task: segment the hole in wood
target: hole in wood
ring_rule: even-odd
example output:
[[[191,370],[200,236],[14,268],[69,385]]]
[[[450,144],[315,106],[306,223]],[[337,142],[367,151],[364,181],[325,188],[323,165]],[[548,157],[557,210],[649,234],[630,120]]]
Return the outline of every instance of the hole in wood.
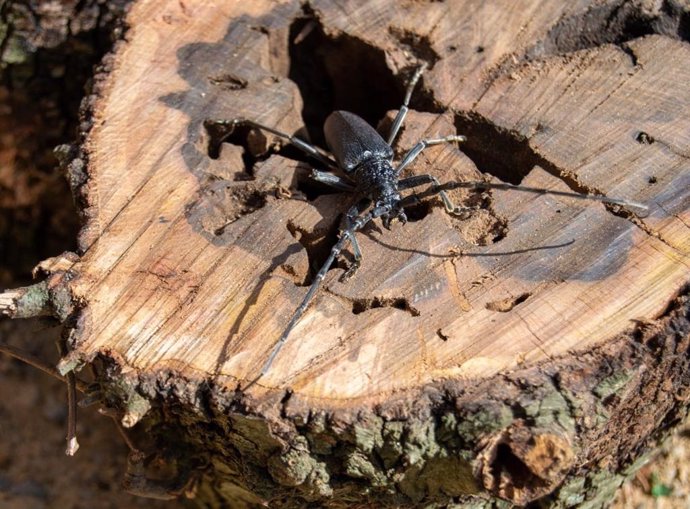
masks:
[[[289,49],[290,63],[288,77],[296,83],[304,100],[302,115],[311,141],[324,147],[323,126],[328,115],[335,110],[346,110],[356,114],[375,126],[388,110],[399,109],[404,94],[402,81],[396,79],[386,65],[385,55],[382,49],[368,44],[361,40],[344,33],[337,36],[326,34],[320,21],[307,5],[304,9],[304,16],[295,20],[290,29],[290,44]]]
[[[539,477],[533,474],[528,466],[517,456],[513,452],[508,444],[502,443],[497,446],[495,458],[490,464],[491,474],[495,484],[493,488],[503,495],[513,499],[512,491],[519,492],[535,486],[541,486],[545,484]]]
[[[486,229],[484,234],[475,236],[468,240],[477,245],[481,246],[485,246],[497,243],[505,238],[509,230],[509,225],[507,220],[503,217],[491,216],[488,220]]]
[[[516,297],[511,297],[504,299],[499,300],[486,303],[485,308],[492,311],[505,312],[511,311],[516,306],[526,301],[532,294],[528,292],[525,292]]]
[[[613,43],[619,45],[647,35],[658,34],[686,41],[690,40],[690,14],[684,10],[680,3],[664,2],[663,7],[659,9],[648,9],[642,4],[619,0],[580,11],[571,16],[565,17],[550,30],[545,39],[537,46],[527,51],[527,56],[531,58],[556,54],[563,54]],[[636,60],[635,55],[631,54],[631,59]],[[627,53],[626,48],[621,48]]]
[[[494,176],[506,182],[514,184],[520,184],[524,178],[535,166],[540,164],[542,159],[531,148],[527,139],[517,134],[498,127],[487,119],[476,114],[462,114],[455,117],[457,132],[467,137],[467,141],[463,143],[462,150],[470,158],[481,172]]]
[[[638,143],[646,145],[650,145],[655,142],[655,140],[652,136],[645,132],[641,131],[640,131],[635,138],[635,139]]]
[[[249,82],[244,78],[240,76],[235,75],[231,73],[224,73],[219,75],[210,77],[209,80],[212,84],[224,90],[240,90],[246,88]]]
[[[430,69],[441,57],[433,47],[432,43],[427,35],[422,35],[409,30],[400,28],[392,25],[389,29],[389,33],[397,40],[400,45],[404,46],[407,51],[415,56],[418,60],[428,62]]]
[[[217,201],[218,206],[217,210],[222,214],[223,223],[213,230],[214,235],[219,236],[224,234],[227,227],[241,217],[248,214],[252,213],[266,205],[267,201],[265,194],[248,186],[246,187],[237,187],[220,190],[217,194],[216,199],[210,198],[209,202]]]
[[[359,299],[353,302],[352,309],[352,313],[356,315],[367,311],[373,309],[386,307],[390,307],[408,312],[413,316],[419,316],[419,311],[410,304],[407,298],[402,297],[394,298],[389,298],[373,297],[375,298]]]
[[[338,234],[337,222],[326,229],[316,227],[309,231],[299,227],[292,221],[288,221],[287,226],[290,233],[300,244],[306,250],[309,263],[309,273],[303,277],[304,285],[297,286],[310,286],[316,273],[326,260],[330,253],[331,247],[337,242]],[[336,260],[330,269],[341,268],[338,260]]]
[[[432,208],[432,204],[431,200],[424,200],[404,208],[408,221],[409,222],[414,222],[422,220],[430,213]]]
[[[270,154],[270,151],[265,150],[266,137],[259,131],[246,126],[238,126],[231,128],[209,121],[205,121],[204,126],[208,135],[208,144],[207,148],[208,156],[212,159],[218,159],[222,150],[222,144],[227,143],[243,148],[242,159],[245,167],[246,179],[252,179],[255,165],[258,161],[267,159]],[[243,180],[241,177],[235,180]]]

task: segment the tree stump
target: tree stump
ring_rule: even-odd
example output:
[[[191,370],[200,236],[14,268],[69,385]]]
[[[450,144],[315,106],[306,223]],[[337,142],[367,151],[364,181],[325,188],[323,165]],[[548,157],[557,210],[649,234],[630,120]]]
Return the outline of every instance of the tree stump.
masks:
[[[37,288],[10,295],[5,314],[19,314],[29,299],[34,313],[50,311],[67,322],[70,351],[58,366],[63,374],[92,364],[105,406],[115,410],[145,456],[144,469],[126,479],[131,490],[162,497],[184,492],[206,507],[303,506],[411,506],[454,502],[484,507],[540,502],[548,507],[601,506],[657,440],[686,416],[689,396],[690,166],[690,10],[672,2],[658,8],[620,1],[539,2],[392,1],[228,2],[139,0],[130,6],[124,38],[102,65],[83,109],[81,145],[64,156],[68,177],[83,217],[78,254],[51,259],[40,267],[49,278]],[[408,210],[410,223],[368,227],[357,236],[365,258],[351,281],[338,281],[352,257],[344,253],[266,376],[250,386],[335,240],[351,195],[330,192],[309,181],[307,160],[275,138],[251,129],[222,134],[206,127],[208,120],[244,117],[322,143],[321,127],[329,111],[344,108],[385,127],[401,104],[406,81],[421,63],[428,64],[396,148],[397,158],[421,138],[458,133],[468,137],[466,145],[429,148],[409,172],[434,174],[442,181],[492,179],[519,184],[619,197],[649,204],[646,218],[624,207],[508,191],[451,193],[458,203],[482,206],[465,221],[448,217],[438,199],[426,199]]]

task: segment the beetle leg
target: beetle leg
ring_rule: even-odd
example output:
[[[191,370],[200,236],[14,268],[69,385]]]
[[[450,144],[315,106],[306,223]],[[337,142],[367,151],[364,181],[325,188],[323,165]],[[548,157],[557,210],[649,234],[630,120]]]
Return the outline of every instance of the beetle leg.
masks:
[[[76,395],[77,389],[76,377],[74,371],[70,371],[66,374],[67,402],[68,413],[67,420],[67,445],[65,455],[72,456],[79,450],[79,444],[77,440],[77,399]],[[59,340],[57,343],[59,355],[63,357],[67,354],[65,342]]]
[[[346,281],[353,276],[360,266],[362,256],[360,248],[354,232],[349,233],[357,220],[358,216],[371,204],[370,200],[366,199],[356,205],[350,208],[344,219],[344,225],[343,234],[349,236],[353,252],[353,262],[343,275],[339,278],[340,282]]]
[[[431,138],[422,140],[409,150],[395,170],[397,175],[400,175],[403,169],[413,162],[426,147],[445,143],[460,142],[466,141],[466,137],[461,135],[450,135],[442,138]]]
[[[336,170],[338,169],[336,162],[326,155],[319,149],[315,146],[299,138],[247,119],[242,118],[238,118],[231,120],[210,120],[205,122],[206,125],[211,124],[218,125],[229,128],[229,135],[236,126],[247,126],[268,132],[274,135],[287,140],[291,144],[308,155],[319,161],[329,168]]]
[[[352,263],[347,270],[343,273],[339,279],[340,282],[344,282],[351,278],[354,274],[360,267],[361,263],[362,254],[355,235],[353,234],[348,234],[352,248],[354,258]]]
[[[406,92],[403,103],[396,116],[391,127],[387,141],[388,145],[392,145],[404,120],[409,109],[409,103],[413,91],[422,74],[427,69],[427,64],[423,63],[415,72],[407,86]]]
[[[264,364],[258,376],[253,379],[243,390],[247,390],[263,376],[268,372],[274,360],[286,342],[290,333],[308,307],[316,293],[332,264],[348,242],[352,240],[355,232],[361,229],[376,216],[376,211],[371,211],[363,215],[358,215],[361,208],[364,208],[364,204],[368,205],[368,200],[364,200],[358,204],[353,206],[348,212],[348,216],[353,218],[350,223],[348,228],[342,232],[339,239],[331,249],[329,256],[320,268],[300,305],[294,313],[283,332],[281,336],[276,343]]]
[[[441,198],[447,212],[452,215],[465,217],[477,208],[470,207],[462,207],[454,205],[445,191],[439,188],[441,184],[437,178],[428,174],[418,175],[403,179],[398,182],[398,189],[403,190],[412,188],[427,184],[432,184],[432,193],[437,193]]]
[[[355,190],[355,186],[349,182],[349,181],[329,172],[324,172],[316,169],[312,169],[311,176],[312,179],[336,189],[351,192]]]

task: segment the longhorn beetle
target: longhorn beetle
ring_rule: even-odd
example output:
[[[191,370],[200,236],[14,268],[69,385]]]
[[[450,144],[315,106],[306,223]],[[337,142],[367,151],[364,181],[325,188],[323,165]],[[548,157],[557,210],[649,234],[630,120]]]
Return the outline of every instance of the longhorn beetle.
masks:
[[[407,220],[404,208],[414,196],[403,198],[399,192],[425,185],[431,186],[429,194],[438,194],[449,214],[462,217],[473,211],[476,207],[459,207],[453,204],[445,191],[457,188],[486,189],[510,189],[541,194],[546,193],[632,207],[646,211],[645,205],[625,200],[595,195],[588,195],[515,185],[506,183],[475,182],[450,182],[442,185],[434,176],[427,174],[400,178],[401,172],[416,159],[425,148],[434,145],[466,141],[463,135],[449,135],[444,137],[424,139],[411,148],[397,165],[393,165],[393,144],[407,114],[412,93],[427,65],[422,65],[416,71],[407,86],[403,103],[394,120],[386,140],[362,118],[347,111],[333,111],[324,123],[324,135],[332,157],[311,144],[296,137],[244,118],[209,121],[207,125],[216,125],[227,130],[226,138],[239,125],[268,132],[287,141],[323,165],[328,171],[312,170],[311,178],[339,190],[353,193],[357,199],[345,215],[339,239],[333,246],[328,257],[319,270],[301,303],[294,313],[257,376],[249,385],[250,386],[268,372],[274,360],[286,342],[290,333],[309,305],[331,265],[349,241],[352,247],[354,261],[341,278],[345,280],[352,276],[359,266],[362,256],[355,234],[373,219],[381,218],[384,227],[389,229],[392,220],[397,219],[404,224]]]

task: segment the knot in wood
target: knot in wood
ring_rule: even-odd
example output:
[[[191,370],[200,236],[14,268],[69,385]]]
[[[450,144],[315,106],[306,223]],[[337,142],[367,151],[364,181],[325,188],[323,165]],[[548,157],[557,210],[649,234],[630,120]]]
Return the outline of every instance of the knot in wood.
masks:
[[[528,428],[523,422],[518,422],[494,436],[479,457],[479,475],[485,488],[501,498],[522,506],[552,492],[563,480],[575,462],[575,454],[568,438],[552,430],[541,430],[537,428]]]

